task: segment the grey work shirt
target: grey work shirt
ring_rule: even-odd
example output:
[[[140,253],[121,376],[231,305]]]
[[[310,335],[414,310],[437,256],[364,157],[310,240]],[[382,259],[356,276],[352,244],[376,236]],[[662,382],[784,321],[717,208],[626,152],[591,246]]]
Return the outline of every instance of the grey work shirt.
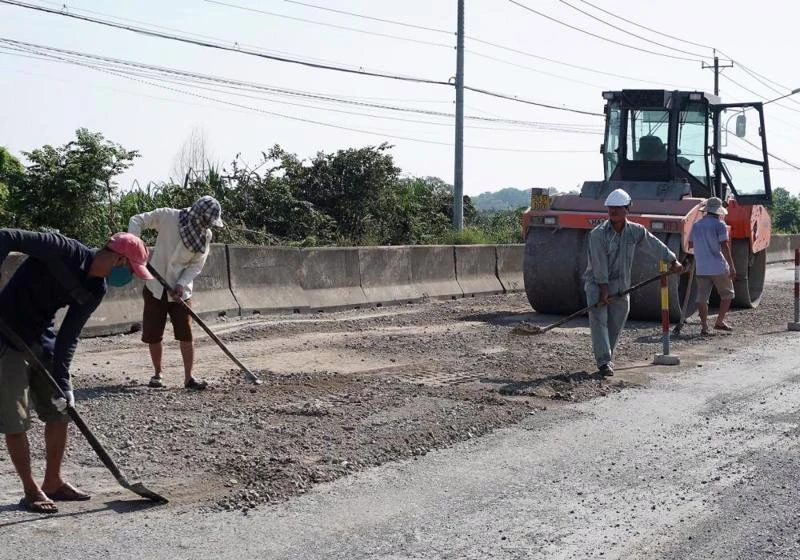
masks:
[[[694,224],[691,230],[689,239],[693,244],[696,267],[696,275],[701,276],[711,276],[728,273],[728,264],[721,252],[721,245],[728,240],[727,228],[717,215],[710,214]]]
[[[622,231],[618,234],[613,228],[610,221],[606,220],[591,231],[589,235],[588,252],[588,263],[584,278],[588,305],[592,305],[599,300],[599,284],[609,284],[609,295],[615,295],[631,287],[631,271],[635,252],[638,247],[652,256],[670,263],[678,259],[667,246],[640,224],[628,221]]]

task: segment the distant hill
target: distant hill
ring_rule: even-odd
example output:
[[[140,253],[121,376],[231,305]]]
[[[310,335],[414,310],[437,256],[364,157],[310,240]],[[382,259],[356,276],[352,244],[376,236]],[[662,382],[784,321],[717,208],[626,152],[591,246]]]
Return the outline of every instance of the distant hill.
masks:
[[[530,189],[505,188],[495,192],[486,192],[472,198],[472,202],[478,210],[484,211],[489,210],[506,210],[515,209],[528,206],[530,199]]]

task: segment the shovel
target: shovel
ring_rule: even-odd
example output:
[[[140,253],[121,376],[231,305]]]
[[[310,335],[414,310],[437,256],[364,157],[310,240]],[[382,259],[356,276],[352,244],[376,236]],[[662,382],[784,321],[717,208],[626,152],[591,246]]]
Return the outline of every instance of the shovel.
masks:
[[[66,411],[102,462],[114,476],[121,486],[138,495],[154,502],[163,504],[167,503],[168,499],[147,488],[140,482],[131,483],[115,463],[78,413],[73,407],[67,404]],[[53,389],[56,395],[66,400],[66,396],[47,368],[30,348],[4,321],[0,318],[0,332],[3,336],[13,347],[22,352],[30,367],[37,373],[45,377]]]
[[[582,315],[586,314],[589,310],[603,306],[603,302],[598,302],[594,304],[581,309],[566,317],[544,327],[527,323],[521,323],[512,330],[512,334],[523,335],[537,335],[542,334],[567,322]],[[630,293],[661,278],[663,274],[659,273],[658,275],[638,283],[620,293],[610,297],[608,301],[613,301]]]
[[[239,367],[247,379],[255,385],[259,385],[263,382],[245,366],[225,345],[187,304],[179,297],[178,301],[195,321],[235,364]],[[148,263],[147,269],[170,294],[174,290],[168,285],[166,281],[154,267]]]

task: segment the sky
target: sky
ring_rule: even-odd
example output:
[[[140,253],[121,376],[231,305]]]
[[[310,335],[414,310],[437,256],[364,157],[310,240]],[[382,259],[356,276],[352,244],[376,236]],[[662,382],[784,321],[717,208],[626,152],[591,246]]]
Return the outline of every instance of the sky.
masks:
[[[32,57],[0,43],[0,143],[17,155],[45,144],[60,145],[73,139],[76,128],[85,127],[142,155],[118,183],[124,189],[170,178],[177,153],[193,132],[202,134],[214,159],[226,165],[238,154],[246,163],[258,164],[262,152],[277,144],[305,159],[319,152],[390,143],[396,164],[409,176],[435,176],[453,182],[453,118],[429,113],[453,113],[455,92],[452,86],[409,82],[306,67],[242,54],[243,49],[338,67],[447,82],[455,75],[456,0],[169,0],[74,0],[66,3],[24,0],[31,4],[222,44],[239,49],[237,53],[186,44],[0,3],[0,38],[258,84],[274,89],[225,89],[219,85],[167,82],[160,77],[116,73]],[[770,100],[800,86],[800,70],[786,56],[795,36],[800,4],[786,0],[741,1],[734,9],[729,0],[675,0],[670,3],[637,0],[465,0],[465,85],[562,108],[602,114],[604,89],[652,88],[713,90],[713,71],[702,68],[701,59],[710,64],[716,47],[724,64],[734,61],[719,81],[724,102]],[[554,187],[570,191],[586,180],[602,180],[602,117],[520,103],[467,90],[464,174],[464,194],[472,195],[506,188]],[[769,151],[789,162],[771,161],[773,184],[800,193],[800,141],[800,94],[765,106]],[[319,96],[342,98],[346,103],[319,100]],[[651,29],[637,27],[597,8]],[[404,108],[400,112],[363,104]],[[295,91],[295,95],[276,94],[275,89]],[[615,29],[596,20],[591,15],[621,28]],[[557,20],[597,36],[562,25]]]

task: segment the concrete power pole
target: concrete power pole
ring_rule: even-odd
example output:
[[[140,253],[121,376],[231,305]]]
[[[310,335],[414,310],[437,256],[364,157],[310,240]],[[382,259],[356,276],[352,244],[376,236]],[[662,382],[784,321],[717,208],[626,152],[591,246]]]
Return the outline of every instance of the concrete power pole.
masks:
[[[720,65],[718,56],[716,50],[714,50],[714,61],[713,65],[708,65],[703,62],[701,63],[703,69],[713,69],[714,73],[714,95],[719,96],[719,80],[720,70],[725,68],[729,68],[733,67],[733,61],[730,62],[730,64],[726,64]]]
[[[463,227],[463,136],[464,114],[464,0],[457,0],[458,4],[457,43],[457,65],[455,82],[456,92],[455,143],[454,166],[453,225],[456,231],[462,231]]]

